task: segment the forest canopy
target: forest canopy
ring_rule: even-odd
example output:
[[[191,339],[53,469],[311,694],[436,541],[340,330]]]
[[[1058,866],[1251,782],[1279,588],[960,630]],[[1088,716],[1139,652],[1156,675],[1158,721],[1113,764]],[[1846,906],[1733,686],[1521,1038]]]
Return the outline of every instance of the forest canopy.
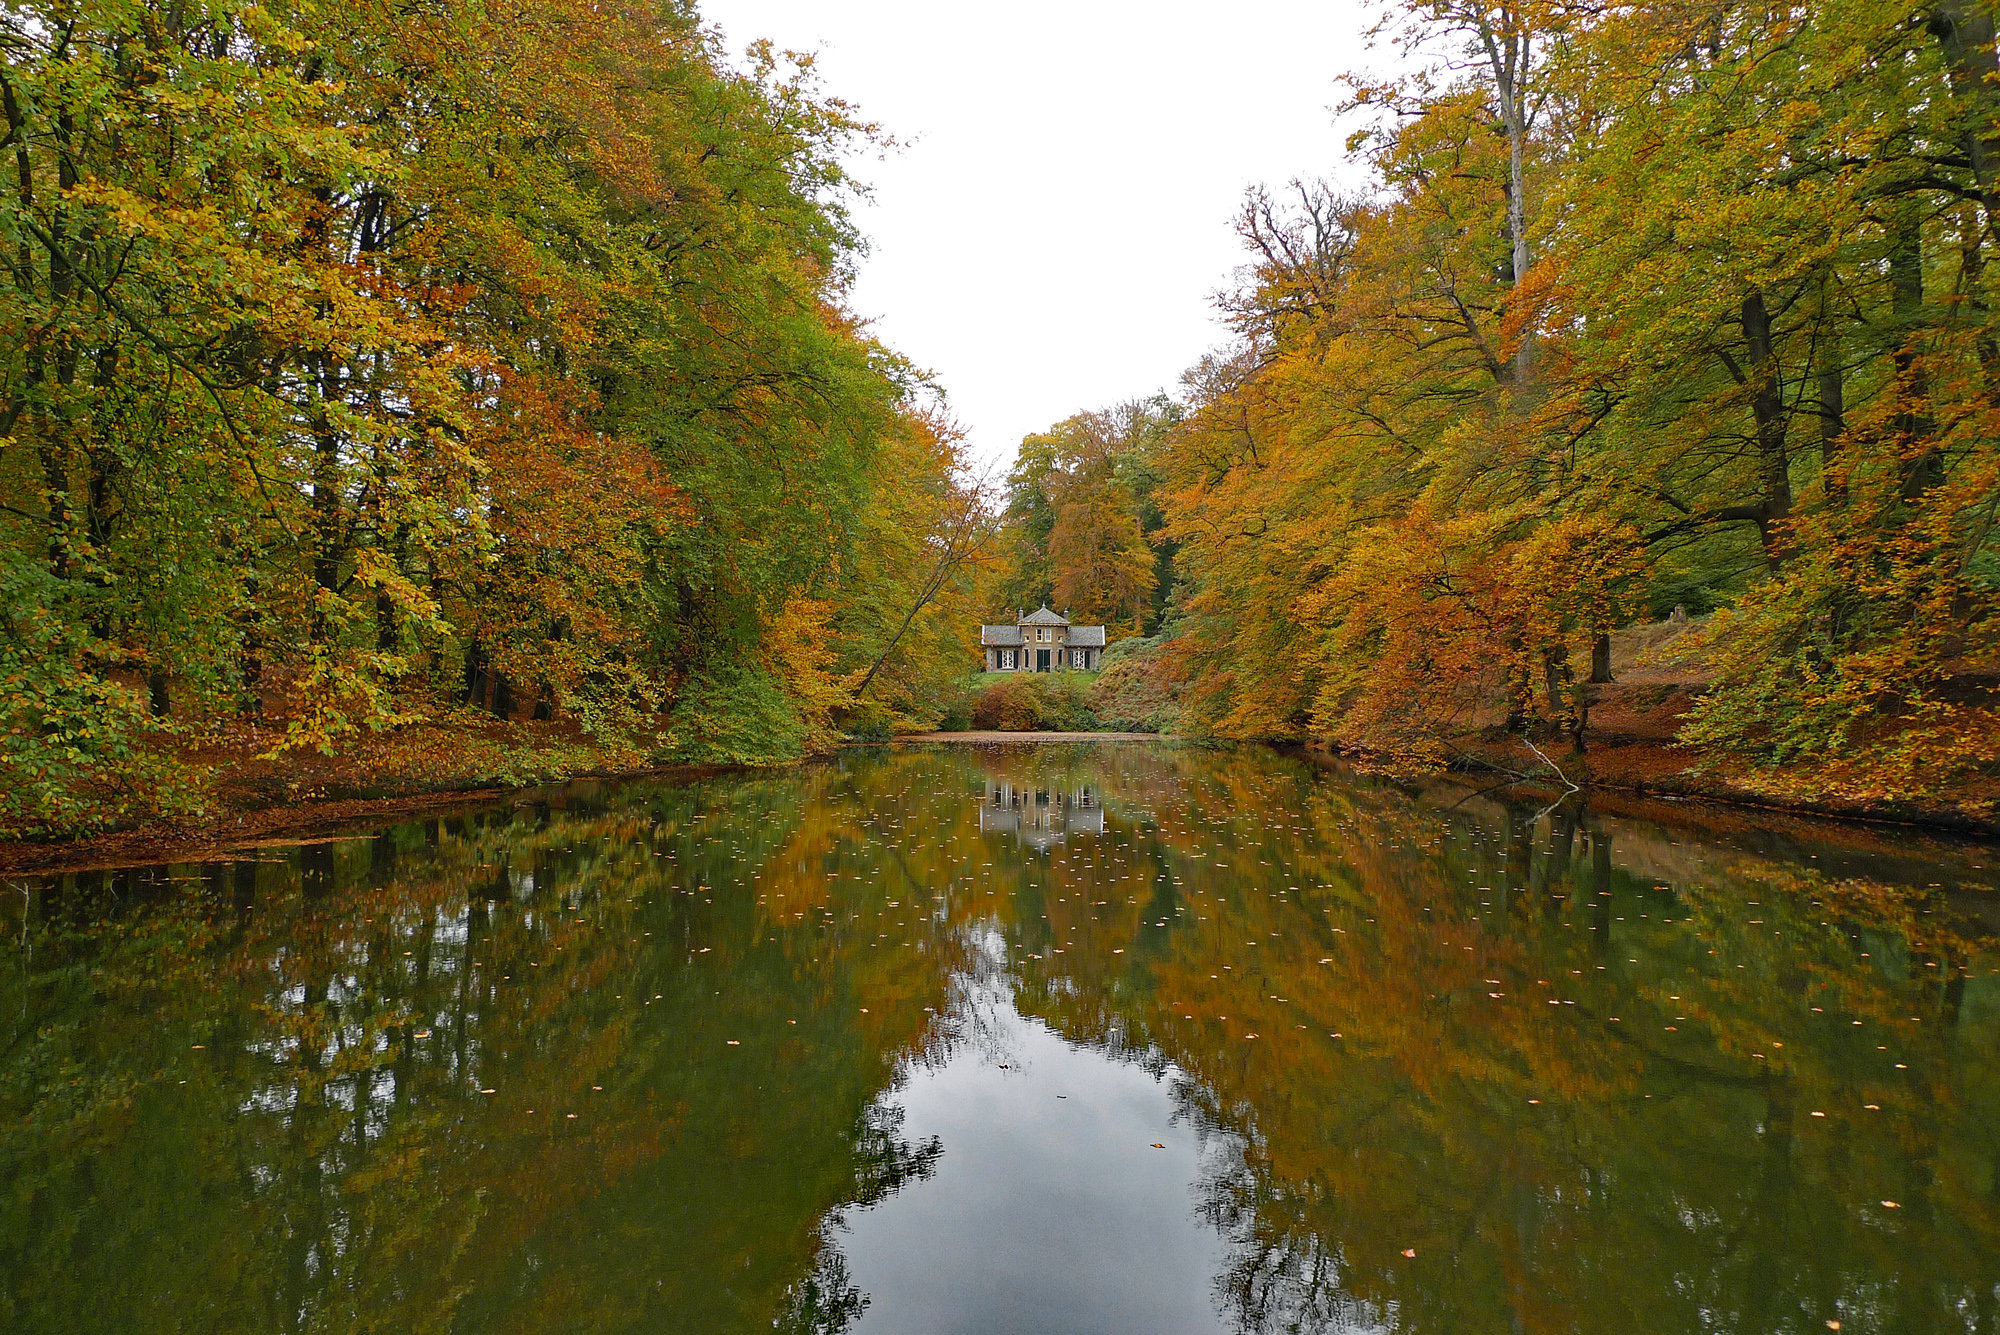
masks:
[[[1678,648],[1702,660],[1700,691],[1679,720],[1679,743],[1763,774],[1766,788],[1886,802],[1958,794],[2000,767],[1994,518],[2000,503],[2000,340],[1987,265],[2000,228],[2000,102],[1991,11],[1968,3],[1902,7],[1852,0],[1789,5],[1644,3],[1608,8],[1431,0],[1391,8],[1376,33],[1397,52],[1404,76],[1349,79],[1350,154],[1366,176],[1350,189],[1311,179],[1249,193],[1237,224],[1249,262],[1220,304],[1233,336],[1193,369],[1125,470],[1125,524],[1157,506],[1156,550],[1174,549],[1157,670],[1180,684],[1190,727],[1227,736],[1321,741],[1419,761],[1450,761],[1479,732],[1583,742],[1615,633],[1681,613],[1697,624]],[[1054,559],[1054,505],[1027,494],[1018,475],[1011,518],[1027,547]],[[1110,437],[1096,418],[1079,418],[1024,446],[1023,460],[1093,456],[1080,442]],[[1049,588],[1054,568],[1017,561],[1023,595]]]
[[[1237,222],[1248,263],[1219,301],[1230,335],[1165,395],[1074,416],[1024,440],[1002,494],[990,497],[928,377],[875,339],[846,303],[860,253],[849,166],[881,133],[816,83],[811,60],[759,44],[735,65],[689,2],[335,6],[28,0],[0,18],[0,91],[10,178],[0,218],[0,831],[42,834],[201,808],[208,778],[241,762],[301,768],[390,744],[433,779],[484,730],[512,738],[475,767],[491,779],[674,762],[767,762],[963,715],[979,622],[1045,603],[1107,627],[1111,716],[1223,737],[1307,741],[1444,764],[1481,736],[1583,750],[1619,644],[1668,617],[1693,623],[1671,646],[1700,669],[1673,722],[1693,758],[1761,773],[1766,791],[1891,803],[1994,790],[2000,771],[1999,345],[1988,253],[2000,237],[2000,79],[1990,10],[1962,2],[1579,6],[1406,0],[1381,15],[1382,68],[1346,77],[1346,174],[1249,192]]]
[[[959,436],[916,369],[868,335],[843,304],[860,241],[847,213],[857,188],[842,164],[878,132],[816,86],[810,60],[758,46],[735,68],[686,2],[340,6],[28,0],[0,19],[8,187],[0,202],[0,670],[0,825],[19,832],[114,819],[197,800],[192,750],[218,738],[266,756],[331,754],[420,723],[541,720],[632,760],[770,760],[822,745],[864,681],[872,708],[912,709],[938,655],[963,658],[960,560],[971,494]]]

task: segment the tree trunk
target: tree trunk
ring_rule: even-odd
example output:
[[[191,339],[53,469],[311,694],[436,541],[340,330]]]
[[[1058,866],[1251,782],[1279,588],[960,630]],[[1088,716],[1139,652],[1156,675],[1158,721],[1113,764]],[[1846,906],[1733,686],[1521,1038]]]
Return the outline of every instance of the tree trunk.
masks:
[[[1533,692],[1532,669],[1526,659],[1525,646],[1517,639],[1511,639],[1505,672],[1508,706],[1505,728],[1509,733],[1526,733],[1532,708]]]
[[[1927,24],[1945,54],[1953,101],[1961,106],[1961,144],[1979,191],[1988,235],[2000,241],[1993,229],[2000,224],[2000,193],[1995,175],[2000,175],[2000,135],[1994,132],[2000,121],[2000,90],[1995,86],[2000,70],[1996,65],[1994,17],[1981,0],[1944,0],[1933,7]]]
[[[254,719],[262,717],[261,679],[262,663],[262,640],[257,603],[261,586],[255,573],[246,575],[243,581],[244,608],[241,617],[242,631],[239,654],[240,713],[245,717]]]
[[[484,707],[488,683],[487,661],[481,640],[475,635],[468,643],[464,652],[462,704]]]
[[[310,620],[310,636],[315,644],[324,643],[329,629],[325,603],[337,593],[340,540],[339,438],[323,415],[314,426],[314,455],[311,508],[314,537],[312,572],[316,592],[314,608]],[[324,395],[327,389],[325,372],[320,377],[320,392]]]
[[[1899,341],[1893,360],[1897,373],[1897,394],[1903,403],[1893,419],[1901,453],[1900,496],[1910,501],[1943,481],[1943,458],[1935,440],[1935,425],[1929,413],[1927,376],[1919,357],[1919,336],[1924,324],[1924,295],[1921,220],[1911,201],[1903,201],[1895,221],[1888,266],[1895,322]]]
[[[1545,687],[1551,715],[1560,719],[1567,711],[1565,700],[1566,687],[1573,675],[1566,649],[1555,645],[1545,650],[1544,657]]]
[[[1611,640],[1608,632],[1600,632],[1593,640],[1589,681],[1594,684],[1610,683],[1614,680],[1611,670]]]
[[[1846,370],[1839,323],[1834,317],[1825,279],[1820,281],[1820,323],[1818,359],[1820,363],[1820,485],[1831,505],[1843,507],[1848,499],[1848,479],[1845,462],[1840,457],[1840,440],[1848,428],[1848,405],[1846,401]]]
[[[375,615],[377,634],[377,651],[383,654],[399,653],[401,641],[400,630],[397,622],[394,602],[386,590],[378,588],[375,601]]]
[[[1552,716],[1559,726],[1570,739],[1573,751],[1581,754],[1585,749],[1583,736],[1588,705],[1586,686],[1576,682],[1568,651],[1564,646],[1552,646],[1545,653],[1544,663],[1546,688]]]
[[[1502,6],[1501,19],[1506,26],[1496,32],[1487,10],[1479,9],[1473,23],[1488,60],[1509,149],[1509,175],[1507,193],[1507,222],[1510,244],[1510,286],[1518,290],[1531,264],[1525,205],[1525,157],[1528,132],[1525,87],[1531,56],[1531,39],[1521,24],[1518,12]],[[1517,386],[1525,386],[1532,370],[1533,341],[1523,312],[1523,317],[1512,365],[1512,378]]]
[[[1749,384],[1761,493],[1756,520],[1768,563],[1775,572],[1788,555],[1786,526],[1792,507],[1784,409],[1770,315],[1761,292],[1754,290],[1741,301],[1740,319],[1749,359]]]
[[[1975,345],[1981,370],[1982,384],[1989,402],[2000,398],[2000,339],[1996,339],[1984,275],[1984,229],[1975,217],[1966,217],[1961,228],[1961,279],[1963,298],[1977,330]],[[1967,206],[1965,211],[1968,215],[1977,213],[1976,206]]]

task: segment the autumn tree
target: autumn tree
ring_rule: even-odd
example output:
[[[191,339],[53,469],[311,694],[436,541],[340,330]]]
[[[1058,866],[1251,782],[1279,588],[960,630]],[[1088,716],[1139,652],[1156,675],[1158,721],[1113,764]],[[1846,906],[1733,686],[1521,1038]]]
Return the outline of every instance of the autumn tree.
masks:
[[[1716,682],[1686,723],[1684,739],[1794,770],[1767,783],[1878,798],[1915,798],[2000,762],[1993,712],[1976,686],[1994,650],[1994,338],[1986,264],[1993,239],[1984,174],[1995,127],[1990,36],[1978,17],[1940,8],[1920,23],[1864,5],[1825,2],[1797,12],[1645,6],[1618,11],[1414,5],[1389,25],[1438,58],[1393,87],[1358,79],[1357,108],[1394,112],[1353,139],[1373,178],[1351,194],[1309,184],[1249,196],[1239,227],[1250,262],[1223,306],[1237,339],[1192,370],[1164,458],[1167,533],[1181,544],[1179,644],[1198,719],[1226,734],[1333,739],[1445,757],[1467,729],[1566,730],[1580,744],[1593,682],[1606,678],[1610,631],[1679,606],[1722,611],[1706,634]]]
[[[1158,398],[1126,404],[1108,411],[1080,414],[1023,441],[1009,480],[1005,517],[1009,567],[996,592],[1001,603],[1026,607],[1046,602],[1069,609],[1075,617],[1122,622],[1138,633],[1159,620],[1172,579],[1172,548],[1157,549],[1155,536],[1165,521],[1158,500],[1158,449],[1178,411],[1171,402]]]
[[[760,46],[732,65],[690,5],[664,0],[613,6],[303,7],[99,1],[14,7],[0,23],[0,94],[14,182],[0,203],[9,281],[0,287],[0,736],[5,825],[31,829],[159,807],[175,787],[173,728],[223,729],[250,751],[339,751],[419,722],[539,721],[644,755],[710,736],[719,717],[745,724],[746,756],[778,759],[812,743],[845,696],[798,666],[817,655],[834,671],[880,637],[847,607],[886,610],[901,573],[856,557],[916,493],[954,488],[950,452],[921,447],[923,383],[843,307],[856,246],[843,153],[875,130],[817,87],[810,61]]]

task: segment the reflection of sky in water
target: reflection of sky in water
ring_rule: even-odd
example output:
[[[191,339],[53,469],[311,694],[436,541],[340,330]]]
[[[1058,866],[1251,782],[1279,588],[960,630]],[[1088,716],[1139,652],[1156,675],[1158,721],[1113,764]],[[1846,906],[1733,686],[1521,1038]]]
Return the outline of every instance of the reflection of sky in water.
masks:
[[[985,1010],[979,1045],[962,1048],[941,1066],[916,1073],[894,1099],[906,1116],[900,1131],[913,1140],[936,1136],[944,1148],[934,1176],[852,1216],[834,1242],[847,1256],[853,1281],[873,1299],[856,1329],[862,1335],[983,1335],[1004,1332],[1223,1332],[1211,1290],[1224,1258],[1221,1239],[1198,1218],[1195,1189],[1205,1161],[1234,1154],[1232,1138],[1204,1133],[1176,1111],[1173,1070],[1158,1074],[1062,1039],[1043,1023],[1023,1018],[1004,995],[987,995],[972,1002]]]

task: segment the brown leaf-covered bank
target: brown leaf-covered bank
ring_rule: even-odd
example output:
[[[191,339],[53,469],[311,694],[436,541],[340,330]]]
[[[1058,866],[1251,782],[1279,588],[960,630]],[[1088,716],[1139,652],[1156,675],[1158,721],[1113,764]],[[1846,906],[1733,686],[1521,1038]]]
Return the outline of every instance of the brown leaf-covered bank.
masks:
[[[268,841],[297,842],[344,833],[421,813],[442,813],[502,802],[531,789],[586,780],[705,773],[714,767],[662,765],[638,753],[597,744],[558,724],[492,723],[462,728],[420,727],[361,741],[332,755],[292,752],[277,758],[259,754],[249,733],[221,737],[184,753],[184,762],[207,771],[201,804],[181,812],[86,836],[0,842],[0,874],[204,858]]]

